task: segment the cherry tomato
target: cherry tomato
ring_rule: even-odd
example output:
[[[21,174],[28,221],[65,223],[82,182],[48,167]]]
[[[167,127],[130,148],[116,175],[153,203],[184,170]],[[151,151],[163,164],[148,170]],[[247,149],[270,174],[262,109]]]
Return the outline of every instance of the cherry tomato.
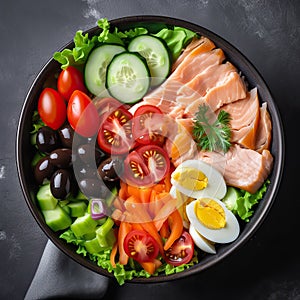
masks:
[[[100,126],[97,139],[99,147],[107,153],[119,155],[123,154],[128,153],[131,148],[133,144],[131,126],[131,122],[132,116],[130,112],[121,106],[116,109],[111,110],[106,113],[103,113],[100,117]]]
[[[151,261],[155,258],[156,258],[159,252],[159,246],[155,239],[149,234],[147,232],[140,230],[133,230],[127,234],[124,240],[124,249],[127,255],[132,258],[139,262],[146,262]]]
[[[99,118],[97,110],[95,106],[89,96],[79,90],[75,90],[72,94],[69,100],[67,110],[67,114],[68,120],[71,126],[75,131],[77,133],[85,137],[90,137],[96,134],[98,130],[99,126]]]
[[[45,88],[40,95],[38,102],[38,112],[43,122],[50,127],[55,130],[62,126],[66,119],[67,113],[66,103],[61,95],[55,90],[51,88]]]
[[[60,72],[57,83],[58,92],[68,101],[70,97],[75,90],[79,90],[87,94],[87,90],[84,84],[84,81],[82,73],[76,68],[72,66],[69,66],[65,69]]]
[[[133,118],[133,123],[132,130],[133,136],[136,141],[141,144],[147,144],[147,145],[151,143],[158,144],[162,145],[164,141],[164,128],[163,130],[164,122],[163,114],[158,107],[151,105],[141,105],[135,112]]]
[[[141,146],[135,150],[131,151],[126,158],[124,162],[124,173],[125,181],[131,185],[140,186],[144,186],[144,187],[153,185],[158,182],[159,182],[166,176],[169,171],[170,167],[170,161],[167,153],[160,147],[156,145],[149,145],[145,146]]]
[[[194,254],[194,243],[189,233],[185,231],[183,233],[173,244],[165,253],[165,258],[166,262],[174,266],[177,266],[188,263],[190,262]]]

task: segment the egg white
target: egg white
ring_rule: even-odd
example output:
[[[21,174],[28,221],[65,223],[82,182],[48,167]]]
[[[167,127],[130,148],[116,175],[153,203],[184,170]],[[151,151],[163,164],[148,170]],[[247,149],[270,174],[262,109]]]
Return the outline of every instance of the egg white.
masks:
[[[216,250],[214,244],[203,238],[201,234],[196,230],[194,226],[190,224],[189,228],[189,232],[196,246],[203,251],[207,253],[214,254],[216,253]]]
[[[226,224],[224,228],[218,229],[211,229],[207,227],[199,221],[195,213],[195,208],[196,200],[192,202],[186,206],[186,212],[189,220],[192,226],[202,235],[207,239],[213,242],[218,243],[229,243],[233,241],[238,237],[240,230],[239,224],[237,219],[232,212],[227,209],[224,203],[219,200],[215,198],[209,197],[220,205],[221,205],[224,210],[225,214]]]
[[[175,186],[180,192],[188,196],[193,198],[212,197],[216,198],[221,199],[225,196],[227,189],[225,181],[221,173],[214,168],[210,165],[200,160],[186,160],[176,168],[176,170],[172,173],[171,180],[171,184]],[[175,180],[173,175],[179,172],[183,168],[193,168],[198,170],[205,174],[208,179],[208,183],[205,189],[199,190],[194,190],[188,189],[179,184],[179,182]]]

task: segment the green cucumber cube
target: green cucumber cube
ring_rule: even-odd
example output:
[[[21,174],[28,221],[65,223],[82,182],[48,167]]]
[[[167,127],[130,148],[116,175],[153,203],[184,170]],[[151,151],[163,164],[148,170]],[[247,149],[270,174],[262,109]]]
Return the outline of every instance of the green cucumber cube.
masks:
[[[38,191],[37,194],[37,200],[41,210],[50,210],[54,209],[57,205],[58,201],[52,194],[50,188],[50,184],[46,184],[42,186],[41,186]]]
[[[58,205],[53,209],[51,210],[42,210],[42,212],[44,216],[46,224],[54,231],[57,231],[62,230],[67,228],[72,224],[72,220],[68,214]]]

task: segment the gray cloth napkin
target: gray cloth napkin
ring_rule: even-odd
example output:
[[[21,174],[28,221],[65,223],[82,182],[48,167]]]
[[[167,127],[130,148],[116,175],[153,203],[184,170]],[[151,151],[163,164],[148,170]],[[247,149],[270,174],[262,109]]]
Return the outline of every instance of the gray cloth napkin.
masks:
[[[85,268],[68,257],[61,251],[50,241],[48,241],[33,279],[25,296],[24,300],[51,299],[103,299],[104,296],[108,288],[109,279]]]

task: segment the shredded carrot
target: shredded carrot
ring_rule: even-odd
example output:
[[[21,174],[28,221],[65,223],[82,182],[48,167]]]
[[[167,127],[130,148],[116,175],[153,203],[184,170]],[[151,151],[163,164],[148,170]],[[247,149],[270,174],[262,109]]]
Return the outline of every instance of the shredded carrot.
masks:
[[[116,241],[114,245],[110,254],[110,261],[113,268],[116,268],[115,258],[118,250],[118,241]]]
[[[119,259],[119,263],[122,265],[126,265],[128,262],[129,257],[128,256],[125,252],[123,244],[126,236],[131,230],[131,224],[127,222],[121,222],[119,227],[118,236],[118,241]]]
[[[180,214],[177,209],[175,210],[174,210],[168,218],[169,224],[171,231],[170,235],[167,240],[164,246],[164,250],[168,250],[177,239],[181,236],[183,229],[183,223],[182,218]]]
[[[151,188],[140,188],[140,198],[142,203],[149,203],[152,190]]]

